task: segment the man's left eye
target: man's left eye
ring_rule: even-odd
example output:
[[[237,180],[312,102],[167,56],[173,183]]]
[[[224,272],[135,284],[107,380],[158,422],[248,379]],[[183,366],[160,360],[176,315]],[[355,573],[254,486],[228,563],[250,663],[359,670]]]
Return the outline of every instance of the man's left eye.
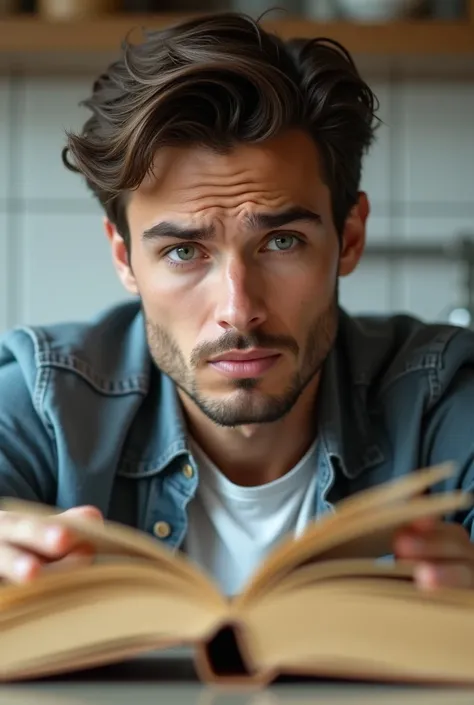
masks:
[[[298,238],[292,235],[288,235],[284,235],[276,236],[269,241],[267,247],[272,250],[283,251],[291,249],[299,242]],[[276,246],[271,247],[272,242]]]

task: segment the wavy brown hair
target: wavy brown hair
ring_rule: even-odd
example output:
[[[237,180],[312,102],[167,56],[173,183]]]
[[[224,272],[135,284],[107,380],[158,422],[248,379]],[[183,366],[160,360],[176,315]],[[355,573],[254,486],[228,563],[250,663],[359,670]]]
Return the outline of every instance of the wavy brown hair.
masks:
[[[220,13],[184,22],[163,30],[148,33],[140,44],[124,42],[121,55],[94,83],[92,95],[82,102],[92,113],[79,134],[68,133],[62,160],[69,169],[81,173],[129,248],[130,237],[126,214],[126,194],[140,185],[151,168],[156,151],[166,145],[205,145],[220,151],[230,150],[237,143],[260,143],[287,128],[300,128],[312,135],[322,156],[325,180],[331,192],[333,216],[338,233],[356,200],[360,184],[362,160],[373,139],[376,122],[377,99],[360,75],[349,53],[337,42],[325,38],[284,40],[266,31],[250,17],[236,13]]]

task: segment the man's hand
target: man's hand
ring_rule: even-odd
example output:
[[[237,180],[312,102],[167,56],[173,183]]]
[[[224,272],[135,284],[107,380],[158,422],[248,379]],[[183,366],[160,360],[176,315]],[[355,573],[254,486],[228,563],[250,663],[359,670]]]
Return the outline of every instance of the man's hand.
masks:
[[[41,571],[44,566],[53,564],[58,567],[74,565],[82,561],[90,561],[94,554],[93,547],[79,543],[72,530],[54,522],[54,516],[46,526],[43,522],[35,522],[34,518],[25,519],[4,510],[0,515],[0,579],[18,583],[34,579]],[[99,510],[93,507],[86,506],[69,509],[63,514],[88,518],[92,520],[101,520],[102,516]]]
[[[415,579],[419,587],[423,589],[434,589],[442,587],[474,588],[474,546],[470,541],[469,535],[461,525],[445,523],[434,519],[424,519],[413,524],[399,532],[395,540],[395,558],[418,562],[415,569]]]

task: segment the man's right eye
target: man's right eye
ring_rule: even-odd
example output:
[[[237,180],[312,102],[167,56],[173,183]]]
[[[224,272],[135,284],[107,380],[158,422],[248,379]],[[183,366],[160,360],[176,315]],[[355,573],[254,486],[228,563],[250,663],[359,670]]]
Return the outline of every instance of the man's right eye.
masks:
[[[197,251],[196,247],[192,245],[181,245],[168,252],[167,255],[172,261],[177,262],[183,262],[192,261]]]

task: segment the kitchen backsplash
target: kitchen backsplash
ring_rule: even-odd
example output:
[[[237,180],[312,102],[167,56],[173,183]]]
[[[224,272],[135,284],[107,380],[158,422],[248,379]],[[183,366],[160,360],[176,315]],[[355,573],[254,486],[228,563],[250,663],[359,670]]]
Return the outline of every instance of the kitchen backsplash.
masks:
[[[115,276],[102,226],[102,214],[79,178],[62,167],[60,151],[64,143],[64,129],[79,127],[87,113],[77,104],[90,90],[92,77],[26,77],[0,76],[0,331],[15,324],[48,322],[74,318],[87,318],[101,308],[126,297]],[[368,230],[368,244],[424,242],[447,243],[462,234],[474,234],[474,81],[393,80],[379,76],[372,84],[380,100],[383,123],[376,143],[366,161],[363,183],[373,205]],[[453,261],[394,260],[367,256],[354,275],[341,281],[342,304],[350,311],[376,313],[406,311],[430,320],[445,318],[449,309],[463,302],[463,270]]]

